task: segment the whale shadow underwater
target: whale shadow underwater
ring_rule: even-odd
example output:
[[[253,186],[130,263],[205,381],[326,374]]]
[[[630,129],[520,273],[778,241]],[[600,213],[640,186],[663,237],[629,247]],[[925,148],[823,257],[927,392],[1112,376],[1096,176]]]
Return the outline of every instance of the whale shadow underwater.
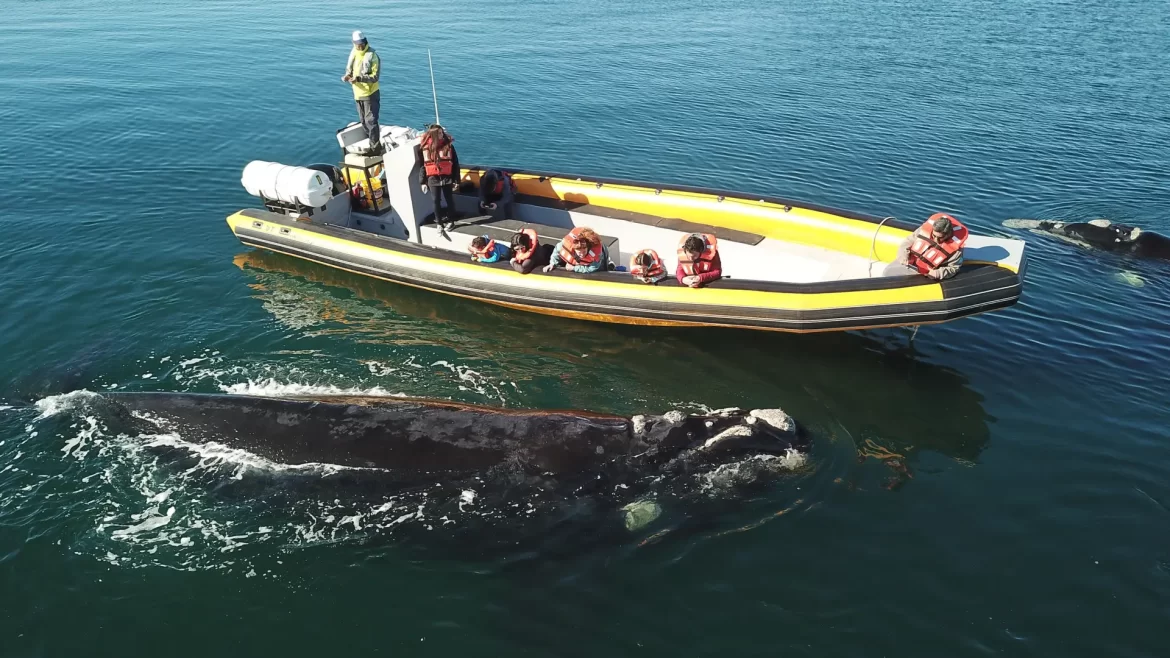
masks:
[[[318,469],[259,469],[243,478],[235,468],[205,470],[198,478],[211,494],[227,503],[259,503],[276,509],[310,497],[364,501],[368,506],[412,510],[398,518],[416,517],[425,523],[392,523],[396,541],[428,550],[445,547],[461,558],[507,556],[513,561],[560,553],[576,553],[602,543],[628,543],[644,531],[668,532],[653,526],[665,507],[681,510],[700,527],[711,527],[710,515],[725,512],[739,496],[750,496],[803,466],[810,444],[808,433],[783,411],[727,409],[697,416],[676,412],[628,417],[579,411],[512,410],[431,399],[362,396],[260,397],[238,395],[152,392],[92,394],[83,413],[99,415],[112,431],[141,438],[163,467],[190,474],[204,459],[205,446],[224,446],[275,465],[322,467]],[[150,441],[161,435],[182,438]]]

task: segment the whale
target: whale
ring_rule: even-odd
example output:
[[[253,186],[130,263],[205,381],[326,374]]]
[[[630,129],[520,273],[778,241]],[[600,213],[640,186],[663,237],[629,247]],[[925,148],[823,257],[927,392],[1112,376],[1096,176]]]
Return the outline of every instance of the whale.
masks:
[[[187,440],[214,440],[283,464],[318,463],[380,469],[402,483],[466,476],[508,464],[542,473],[572,475],[616,468],[643,470],[673,468],[682,463],[717,462],[729,456],[748,454],[780,455],[807,448],[794,420],[780,409],[752,410],[728,409],[705,415],[688,415],[680,412],[626,417],[583,411],[516,410],[425,398],[332,395],[303,397],[269,397],[227,394],[122,392],[101,394],[102,399],[127,414],[122,417],[141,427],[146,424],[179,429]]]
[[[532,410],[491,407],[446,400],[387,396],[323,395],[275,397],[174,392],[88,392],[69,413],[96,419],[107,434],[125,437],[156,457],[157,478],[199,486],[220,506],[274,513],[337,504],[364,513],[363,529],[416,549],[449,551],[453,558],[478,560],[493,555],[524,561],[538,555],[580,555],[592,546],[630,541],[645,532],[656,540],[701,528],[739,509],[739,502],[802,470],[811,448],[809,433],[782,409],[725,409],[695,414],[673,411],[627,417],[580,410]],[[239,461],[221,462],[214,455],[226,454]],[[239,469],[239,463],[262,464],[260,468]],[[324,523],[314,514],[307,524]]]
[[[1003,222],[1004,227],[1030,230],[1034,232],[1050,234],[1079,245],[1104,251],[1126,254],[1141,258],[1170,260],[1170,237],[1129,225],[1116,223],[1106,219],[1097,219],[1086,222],[1066,222],[1046,220],[1010,219]]]

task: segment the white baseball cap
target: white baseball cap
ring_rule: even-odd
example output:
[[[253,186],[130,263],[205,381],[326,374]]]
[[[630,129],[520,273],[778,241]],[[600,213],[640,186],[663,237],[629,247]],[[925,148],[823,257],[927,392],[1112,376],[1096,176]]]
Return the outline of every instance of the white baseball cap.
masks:
[[[352,41],[356,43],[366,41],[364,34],[359,30],[355,30],[352,35]]]

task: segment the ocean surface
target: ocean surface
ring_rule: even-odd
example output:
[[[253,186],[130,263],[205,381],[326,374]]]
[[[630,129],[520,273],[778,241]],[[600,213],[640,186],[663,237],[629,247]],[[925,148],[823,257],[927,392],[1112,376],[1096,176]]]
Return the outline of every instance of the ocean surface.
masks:
[[[1170,265],[1097,252],[1001,225],[1010,218],[1119,221],[1170,234],[1170,3],[1156,1],[976,0],[579,2],[389,3],[0,1],[0,637],[0,656],[156,655],[695,656],[1170,656]],[[749,190],[914,221],[948,210],[981,232],[1028,240],[1025,298],[1009,310],[922,329],[911,347],[906,330],[812,336],[610,326],[536,316],[407,289],[244,248],[223,221],[234,210],[257,205],[238,182],[247,161],[330,162],[337,157],[334,131],[357,118],[349,90],[340,80],[352,29],[363,29],[383,58],[381,123],[420,127],[433,118],[426,49],[431,48],[443,121],[457,138],[462,161]],[[648,528],[596,541],[503,528],[504,545],[450,540],[447,523],[423,508],[403,510],[375,489],[346,487],[330,466],[284,466],[220,445],[179,464],[148,448],[185,438],[123,434],[85,403],[87,390],[407,394],[518,408],[578,408],[623,414],[780,406],[810,429],[810,458],[762,490],[695,508],[671,507]],[[465,522],[490,526],[471,504]]]

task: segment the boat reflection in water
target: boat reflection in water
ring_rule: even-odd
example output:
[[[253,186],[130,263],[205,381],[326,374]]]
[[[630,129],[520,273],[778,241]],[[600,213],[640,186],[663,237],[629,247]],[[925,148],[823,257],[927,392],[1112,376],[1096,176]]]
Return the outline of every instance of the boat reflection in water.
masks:
[[[256,296],[280,323],[319,335],[343,334],[354,340],[400,345],[438,345],[492,359],[539,395],[533,406],[582,408],[629,415],[673,405],[685,408],[758,407],[781,406],[814,430],[816,437],[836,446],[828,451],[839,482],[855,481],[854,463],[878,459],[895,471],[885,486],[895,489],[913,476],[912,465],[920,451],[930,451],[973,465],[991,436],[981,395],[972,389],[965,375],[953,369],[927,362],[904,347],[891,348],[877,334],[842,333],[799,335],[746,332],[719,329],[649,328],[595,324],[533,314],[427,293],[260,250],[238,254],[234,263],[255,279]],[[549,369],[562,373],[550,383]]]

